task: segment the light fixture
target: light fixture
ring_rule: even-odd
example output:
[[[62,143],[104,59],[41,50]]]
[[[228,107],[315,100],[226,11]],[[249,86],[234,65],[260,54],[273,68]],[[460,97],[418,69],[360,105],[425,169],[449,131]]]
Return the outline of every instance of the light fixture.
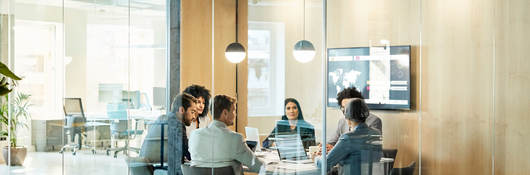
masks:
[[[303,0],[303,37],[304,39],[299,41],[294,45],[293,54],[293,55],[298,62],[305,63],[312,61],[315,55],[315,49],[313,45],[310,41],[306,40],[305,39],[305,0]]]
[[[235,42],[228,45],[225,51],[225,57],[232,63],[239,63],[245,59],[246,53],[245,48],[239,43],[238,42],[238,0],[236,0],[236,17],[235,26],[236,30],[235,34],[236,38],[235,37]]]
[[[245,58],[246,54],[245,49],[240,43],[236,42],[229,44],[225,52],[225,57],[232,63],[239,63]]]
[[[315,49],[313,45],[310,41],[304,40],[300,40],[295,44],[293,54],[296,60],[302,63],[306,63],[310,61],[314,58],[315,54]]]

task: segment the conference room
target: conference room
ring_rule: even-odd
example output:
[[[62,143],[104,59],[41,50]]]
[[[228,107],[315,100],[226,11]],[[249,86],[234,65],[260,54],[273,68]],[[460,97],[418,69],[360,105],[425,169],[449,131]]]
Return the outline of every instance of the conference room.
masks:
[[[435,174],[528,174],[528,146],[527,108],[530,102],[527,90],[530,86],[527,42],[530,27],[527,9],[530,3],[523,0],[503,1],[439,1],[407,0],[401,1],[311,0],[0,0],[0,54],[2,81],[0,108],[0,174],[81,174],[360,174],[364,175]],[[226,142],[224,136],[204,136],[217,126],[225,133],[241,140]],[[218,163],[232,151],[239,151],[229,164]],[[193,96],[191,108],[181,102],[185,93]],[[214,100],[219,95],[226,95],[229,103]],[[197,86],[206,91],[185,89]],[[370,134],[354,135],[365,131]]]

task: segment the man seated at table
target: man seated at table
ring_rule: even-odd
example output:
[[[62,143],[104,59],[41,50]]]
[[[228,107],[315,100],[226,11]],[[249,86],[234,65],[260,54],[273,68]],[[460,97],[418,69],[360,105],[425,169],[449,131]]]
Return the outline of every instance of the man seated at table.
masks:
[[[176,117],[186,126],[190,126],[190,124],[196,120],[198,113],[196,108],[197,99],[190,95],[186,93],[182,93],[174,97],[171,107],[171,111],[169,114],[158,117],[154,124],[150,125],[148,131],[147,135],[144,140],[142,146],[139,156],[144,159],[145,162],[152,163],[160,163],[160,145],[161,125],[157,125],[156,123],[167,122],[169,117]],[[182,162],[191,160],[190,154],[188,150],[188,140],[185,131],[186,131],[184,125],[182,128],[183,135],[182,139]],[[164,162],[166,162],[168,157],[168,147],[169,147],[165,141],[164,154]],[[167,124],[164,127],[164,138],[167,139],[168,138],[167,133],[168,135]]]
[[[225,95],[218,95],[214,97],[214,104],[213,111],[214,121],[207,127],[196,130],[191,133],[189,142],[191,157],[191,166],[199,167],[216,168],[232,166],[236,170],[240,168],[241,164],[245,165],[253,172],[259,172],[263,164],[261,160],[257,159],[253,153],[246,144],[241,134],[232,131],[227,127],[233,125],[236,114],[236,99]]]

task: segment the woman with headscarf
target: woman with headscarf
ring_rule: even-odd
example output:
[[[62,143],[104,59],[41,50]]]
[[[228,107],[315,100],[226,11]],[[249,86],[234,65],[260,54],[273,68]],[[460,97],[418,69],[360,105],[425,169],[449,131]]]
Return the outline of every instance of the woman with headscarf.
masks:
[[[312,125],[304,120],[301,108],[299,103],[296,99],[292,98],[288,98],[284,100],[285,113],[281,120],[276,123],[276,126],[269,136],[263,141],[263,147],[266,148],[271,147],[273,142],[271,138],[275,138],[278,135],[300,135],[304,147],[306,150],[310,146],[315,145],[315,134],[313,125]]]

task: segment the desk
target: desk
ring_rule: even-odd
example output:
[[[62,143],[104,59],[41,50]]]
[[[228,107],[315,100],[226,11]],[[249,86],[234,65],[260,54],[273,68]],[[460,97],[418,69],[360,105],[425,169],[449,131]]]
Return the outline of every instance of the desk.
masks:
[[[278,175],[283,174],[291,174],[312,175],[319,175],[320,173],[319,169],[312,163],[299,163],[284,161],[280,161],[277,151],[263,151],[259,152],[255,152],[256,157],[263,161],[266,167],[266,174]]]
[[[258,152],[255,152],[256,157],[263,161],[266,166],[266,174],[278,175],[289,174],[314,175],[318,175],[321,174],[319,168],[313,163],[299,163],[284,161],[280,161],[278,155],[276,151],[262,151]],[[381,158],[380,163],[386,168],[383,170],[376,170],[375,168],[373,174],[376,175],[381,174],[385,174],[385,175],[389,173],[388,167],[390,162],[391,164],[395,160],[391,158]]]

